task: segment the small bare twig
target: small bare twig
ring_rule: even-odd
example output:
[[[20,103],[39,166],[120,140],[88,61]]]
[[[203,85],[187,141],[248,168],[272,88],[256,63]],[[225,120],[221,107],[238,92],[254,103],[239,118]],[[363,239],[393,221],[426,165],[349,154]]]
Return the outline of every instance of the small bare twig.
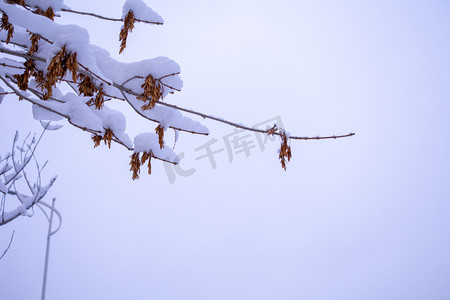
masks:
[[[15,232],[14,230],[11,236],[10,241],[7,247],[3,253],[0,257],[0,261],[3,258],[9,249],[13,241],[14,236]]]
[[[25,69],[25,67],[21,67],[10,65],[4,63],[0,63],[0,66],[8,67],[13,68],[21,69]]]
[[[64,8],[60,11],[66,12],[83,15],[95,17],[101,19],[110,21],[123,22],[123,19],[115,18],[111,18],[102,16],[97,14],[86,12],[82,12],[69,9],[64,9]],[[158,22],[154,22],[138,19],[134,19],[135,21],[150,24],[159,25],[163,25],[163,23]]]

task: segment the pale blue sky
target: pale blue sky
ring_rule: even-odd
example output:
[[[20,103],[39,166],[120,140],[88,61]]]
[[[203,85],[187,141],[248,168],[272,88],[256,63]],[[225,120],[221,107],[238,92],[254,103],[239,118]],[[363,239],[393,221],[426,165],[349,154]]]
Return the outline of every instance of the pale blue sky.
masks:
[[[292,142],[293,158],[286,173],[281,169],[276,152],[278,142],[268,143],[265,151],[253,147],[250,157],[237,153],[230,164],[226,149],[215,156],[217,166],[214,170],[207,159],[195,159],[202,154],[195,150],[215,138],[217,148],[224,147],[223,137],[233,132],[233,128],[211,122],[203,122],[211,129],[210,137],[180,135],[175,151],[185,153],[181,167],[196,170],[192,176],[179,176],[170,184],[163,164],[154,163],[152,175],[133,182],[129,170],[129,153],[119,146],[93,148],[89,135],[67,125],[59,131],[46,134],[39,149],[38,158],[50,161],[45,175],[59,175],[49,197],[57,197],[57,205],[64,218],[63,228],[52,238],[47,299],[296,299],[327,300],[346,299],[448,299],[450,295],[450,210],[448,181],[450,173],[449,97],[450,93],[450,1],[290,1],[170,1],[154,0],[147,3],[165,19],[166,25],[157,27],[138,24],[130,36],[123,60],[134,61],[161,55],[167,56],[180,63],[184,85],[182,93],[167,97],[165,101],[251,125],[279,116],[288,131],[296,135],[320,135],[356,133],[355,137],[340,140]],[[39,299],[45,247],[46,221],[39,211],[33,218],[21,218],[0,229],[0,245],[7,245],[12,229],[17,231],[10,251],[0,263],[0,290],[5,299]],[[30,104],[8,97],[0,106],[0,151],[7,151],[15,130],[19,129],[23,135],[40,127],[32,120]],[[117,56],[119,25],[85,17],[75,17],[82,25],[90,27],[91,39]],[[121,16],[121,1],[66,1],[73,9],[88,10],[110,16]],[[132,117],[127,121],[131,133],[153,130],[155,126]]]

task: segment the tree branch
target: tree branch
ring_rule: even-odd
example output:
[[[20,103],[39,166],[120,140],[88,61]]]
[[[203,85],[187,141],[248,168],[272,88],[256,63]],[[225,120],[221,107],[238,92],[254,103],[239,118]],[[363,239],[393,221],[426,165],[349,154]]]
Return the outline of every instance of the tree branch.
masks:
[[[83,15],[90,16],[105,20],[112,21],[123,22],[123,19],[115,18],[111,18],[102,16],[97,14],[86,12],[82,12],[69,9],[62,8],[61,11],[66,12]],[[158,22],[154,22],[138,19],[134,19],[135,21],[150,24],[159,25],[163,25],[163,23]]]
[[[13,241],[14,236],[15,232],[14,230],[11,236],[10,241],[6,249],[0,257],[0,261],[3,258],[9,249]]]

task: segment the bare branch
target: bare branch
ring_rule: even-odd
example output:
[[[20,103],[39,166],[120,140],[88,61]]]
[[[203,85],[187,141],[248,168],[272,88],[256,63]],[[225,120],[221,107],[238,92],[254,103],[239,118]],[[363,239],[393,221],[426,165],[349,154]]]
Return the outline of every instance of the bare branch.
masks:
[[[111,18],[102,16],[97,14],[86,12],[82,12],[69,9],[64,9],[64,8],[60,11],[66,12],[83,15],[90,16],[105,20],[112,21],[123,22],[123,19],[115,18]],[[153,22],[139,19],[135,19],[135,21],[136,21],[149,24],[159,25],[163,25],[163,23],[157,22]]]
[[[6,249],[0,257],[0,261],[3,258],[9,249],[13,241],[14,236],[15,232],[14,230],[11,236],[10,241]]]
[[[46,60],[40,57],[39,57],[32,55],[28,55],[28,54],[12,50],[5,48],[0,48],[0,53],[4,53],[15,56],[21,57],[27,59],[31,59],[41,61],[41,62],[45,62]]]
[[[10,65],[4,63],[0,63],[0,66],[8,67],[13,68],[21,69],[25,69],[25,67],[21,67]]]

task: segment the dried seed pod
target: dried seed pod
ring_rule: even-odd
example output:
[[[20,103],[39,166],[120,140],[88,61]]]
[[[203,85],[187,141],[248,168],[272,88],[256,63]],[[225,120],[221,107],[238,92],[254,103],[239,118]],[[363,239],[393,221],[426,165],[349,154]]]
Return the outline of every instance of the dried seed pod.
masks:
[[[96,135],[98,134],[95,135],[90,138],[94,141],[94,148],[98,147],[103,139],[104,138],[100,135]]]
[[[148,165],[148,174],[151,174],[151,160],[152,156],[150,156],[148,162],[147,167]]]
[[[72,79],[75,83],[76,82],[77,76],[77,71],[79,67],[77,60],[77,53],[75,52],[73,52],[68,55],[66,65],[67,63],[67,68],[72,74]]]
[[[23,6],[25,5],[25,0],[7,0],[6,2],[9,4],[17,4]]]
[[[29,59],[27,59],[24,63],[25,69],[24,73],[20,75],[16,74],[12,76],[17,80],[17,84],[20,90],[27,90],[28,88],[29,77],[32,75],[35,69],[35,65],[33,60]]]
[[[133,173],[132,178],[134,180],[139,178],[140,168],[141,162],[140,164],[139,152],[136,152],[131,155],[130,167],[130,171],[134,172]]]
[[[113,131],[110,129],[106,129],[105,133],[103,137],[103,139],[105,143],[105,145],[107,144],[110,149],[111,147],[111,143],[113,136]]]
[[[288,162],[289,162],[292,156],[291,152],[291,148],[289,144],[288,143],[288,138],[285,131],[284,130],[280,130],[281,143],[281,147],[279,151],[279,156],[281,163],[282,167],[286,172],[286,164],[287,164],[286,159],[286,157]]]
[[[48,7],[44,14],[44,16],[52,20],[53,22],[54,20],[54,18],[55,14],[52,8],[53,7]]]
[[[163,91],[164,93],[163,87],[160,81],[156,79],[155,80],[151,74],[149,74],[145,79],[143,84],[141,86],[144,90],[143,94],[136,98],[145,102],[150,101],[147,103],[140,107],[143,111],[151,109],[156,105],[156,102],[163,98]]]
[[[163,141],[164,135],[164,128],[160,125],[158,125],[155,129],[155,131],[158,135],[158,141],[161,149],[164,148],[164,139]]]
[[[66,54],[65,46],[63,46],[59,52],[53,57],[49,64],[47,68],[47,72],[44,83],[42,84],[41,88],[43,91],[45,90],[43,98],[45,100],[49,99],[53,93],[53,86],[55,86],[58,79],[63,77],[65,73],[66,69],[65,62],[66,62],[65,58]]]
[[[37,87],[43,90],[44,87],[43,86],[45,82],[45,79],[43,71],[39,70],[36,69],[33,73],[33,75],[37,84]]]
[[[103,89],[101,85],[95,97],[93,102],[95,106],[95,108],[99,110],[103,108],[104,104],[104,94],[105,96]]]
[[[272,128],[269,129],[265,132],[269,135],[272,135],[276,132],[278,131],[278,127],[275,123]]]
[[[38,51],[39,47],[38,43],[40,39],[40,37],[36,34],[29,32],[30,36],[31,46],[28,52],[27,53],[28,55],[32,55],[36,52]]]
[[[93,96],[94,94],[97,90],[93,83],[92,84],[91,77],[80,74],[78,76],[81,80],[81,81],[78,85],[79,92],[85,96]]]
[[[121,43],[120,47],[119,54],[123,52],[123,51],[126,47],[126,43],[128,34],[128,32],[132,32],[132,30],[134,27],[134,23],[135,19],[134,14],[132,10],[130,10],[127,14],[124,19],[124,24],[121,29],[119,36],[119,40]]]
[[[55,14],[52,8],[53,7],[48,7],[46,11],[45,11],[39,7],[38,6],[34,12],[36,14],[44,16],[54,21],[54,18]]]
[[[148,158],[148,174],[151,174],[151,159],[153,156],[153,154],[151,150],[149,151],[151,152],[144,152],[141,159],[141,165],[144,165]]]
[[[6,13],[2,13],[2,16],[0,24],[0,29],[4,30],[8,32],[7,35],[6,43],[8,44],[9,43],[11,38],[13,37],[14,29],[13,25],[10,23],[9,22],[9,18],[7,14]]]

